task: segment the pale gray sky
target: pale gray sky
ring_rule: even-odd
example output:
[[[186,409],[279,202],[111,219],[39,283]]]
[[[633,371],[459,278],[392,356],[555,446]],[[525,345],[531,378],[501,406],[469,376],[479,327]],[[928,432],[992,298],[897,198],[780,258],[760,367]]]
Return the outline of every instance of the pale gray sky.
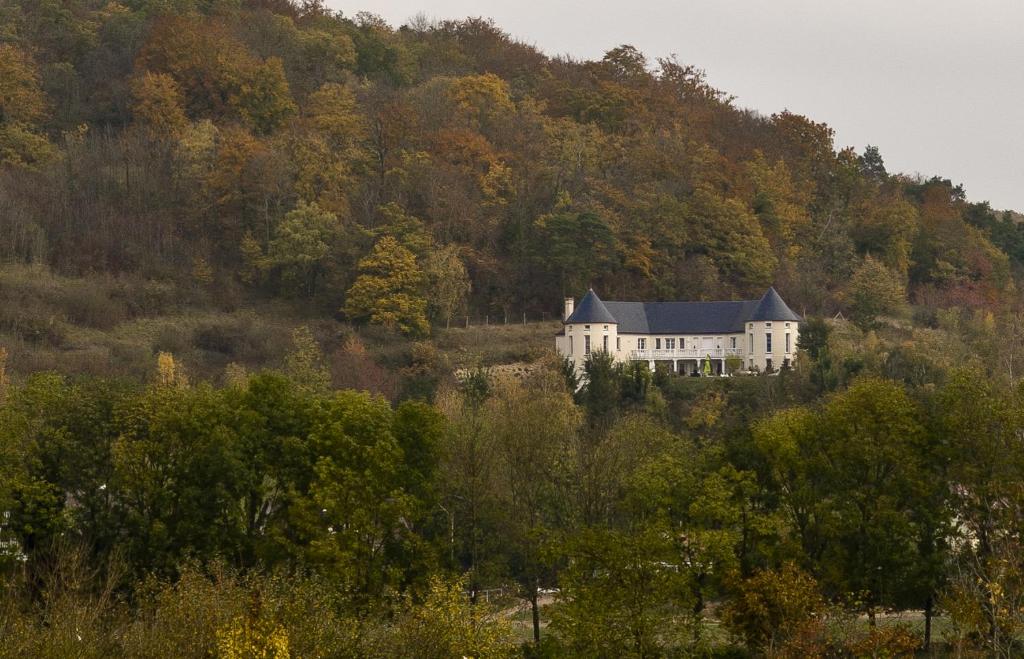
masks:
[[[549,53],[592,59],[623,43],[633,44],[651,58],[672,54],[707,71],[711,84],[736,96],[738,104],[768,114],[786,109],[829,124],[836,132],[836,147],[878,145],[889,170],[943,176],[964,184],[972,201],[989,200],[994,208],[1024,210],[1024,3],[1020,0],[823,0],[523,0],[504,2],[481,0],[328,0],[328,4],[350,16],[363,9],[378,14],[397,27],[420,12],[429,18],[491,17],[506,32]]]

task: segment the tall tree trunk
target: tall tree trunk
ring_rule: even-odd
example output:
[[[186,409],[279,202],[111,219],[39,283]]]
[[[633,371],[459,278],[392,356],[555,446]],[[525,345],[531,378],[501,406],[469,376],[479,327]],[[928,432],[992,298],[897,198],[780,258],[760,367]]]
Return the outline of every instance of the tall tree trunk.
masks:
[[[934,603],[933,596],[930,592],[924,606],[925,621],[924,638],[923,648],[926,653],[930,652],[931,632],[933,612]]]
[[[533,629],[534,644],[538,649],[540,645],[540,622],[538,596],[539,590],[539,584],[535,582],[531,594],[531,602]]]

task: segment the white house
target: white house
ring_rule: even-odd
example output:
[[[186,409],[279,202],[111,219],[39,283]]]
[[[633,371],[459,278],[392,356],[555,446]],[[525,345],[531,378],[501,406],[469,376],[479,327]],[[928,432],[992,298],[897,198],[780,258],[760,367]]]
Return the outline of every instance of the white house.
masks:
[[[710,361],[713,374],[725,374],[727,361],[739,368],[762,371],[777,369],[792,362],[796,351],[801,318],[789,308],[773,287],[769,288],[759,300],[699,302],[603,302],[592,289],[575,306],[573,298],[566,298],[562,332],[556,336],[556,348],[559,353],[570,358],[579,370],[592,350],[609,352],[616,361],[647,361],[653,371],[658,361],[670,362],[672,372],[688,374],[703,372],[705,361]]]

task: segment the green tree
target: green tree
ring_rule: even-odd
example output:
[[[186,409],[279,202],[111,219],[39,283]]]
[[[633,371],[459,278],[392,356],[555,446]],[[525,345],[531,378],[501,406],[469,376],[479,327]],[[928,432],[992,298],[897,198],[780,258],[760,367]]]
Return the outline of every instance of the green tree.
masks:
[[[851,278],[846,288],[845,295],[851,317],[857,325],[864,329],[875,327],[880,316],[897,314],[906,306],[906,294],[903,281],[900,276],[870,256],[866,256]]]
[[[494,484],[499,493],[505,515],[501,528],[505,539],[504,552],[512,574],[519,586],[521,594],[531,604],[534,644],[540,645],[540,592],[542,588],[555,586],[554,571],[544,551],[545,542],[554,534],[570,513],[569,479],[571,455],[580,421],[580,414],[559,375],[552,371],[540,371],[523,383],[508,383],[498,387],[486,406],[489,430],[494,435],[500,456]]]
[[[582,290],[595,283],[596,278],[614,264],[616,256],[616,242],[612,229],[604,218],[593,212],[576,213],[565,211],[541,217],[535,223],[538,238],[537,253],[543,267],[555,270],[563,295],[571,291]]]
[[[622,531],[598,528],[584,530],[569,540],[564,550],[569,558],[568,566],[561,574],[558,601],[552,615],[552,625],[570,654],[577,656],[649,657],[662,655],[689,635],[689,630],[679,624],[679,613],[688,609],[692,603],[678,538],[670,529],[654,525]]]
[[[474,594],[488,581],[496,581],[505,575],[500,562],[503,554],[502,537],[498,530],[502,515],[500,493],[496,485],[501,467],[498,439],[489,426],[484,406],[493,391],[487,373],[479,371],[464,379],[459,388],[443,388],[437,395],[436,405],[448,421],[440,452],[440,506],[447,524],[446,553],[449,564],[465,573],[470,592]]]
[[[834,389],[837,383],[832,366],[832,358],[829,345],[832,328],[824,318],[807,318],[801,325],[798,340],[799,354],[806,355],[811,364],[811,379],[820,393]]]
[[[417,562],[429,560],[428,547],[414,530],[419,511],[416,498],[407,487],[402,448],[395,435],[393,412],[387,402],[364,393],[340,392],[321,402],[309,438],[315,461],[307,499],[294,512],[310,542],[304,552],[306,558],[336,579],[344,592],[364,604],[373,602],[390,588],[397,588],[405,581],[409,572],[420,567]]]
[[[801,409],[783,411],[754,427],[754,439],[771,470],[774,487],[801,542],[803,555],[818,566],[824,587],[833,595],[855,595],[872,620],[878,606],[899,606],[910,600],[923,601],[917,569],[922,545],[936,534],[935,505],[940,511],[942,503],[928,495],[936,476],[924,467],[935,453],[929,448],[919,409],[898,384],[865,378],[829,400],[819,412]]]
[[[955,372],[939,395],[935,404],[937,431],[942,441],[953,510],[958,523],[950,591],[947,595],[948,604],[962,633],[979,635],[990,653],[1011,657],[1014,637],[1024,626],[1019,604],[1024,596],[1018,558],[1024,554],[1024,543],[1017,525],[1024,502],[1021,497],[1022,474],[1024,470],[1024,448],[1020,441],[1020,396],[1009,396],[976,369]]]
[[[279,269],[282,278],[289,287],[304,291],[306,295],[311,297],[317,292],[317,283],[324,275],[331,250],[340,237],[341,225],[334,214],[319,207],[315,202],[308,204],[300,201],[298,206],[287,214],[276,229],[276,235],[269,243],[266,258],[258,262],[262,267]]]

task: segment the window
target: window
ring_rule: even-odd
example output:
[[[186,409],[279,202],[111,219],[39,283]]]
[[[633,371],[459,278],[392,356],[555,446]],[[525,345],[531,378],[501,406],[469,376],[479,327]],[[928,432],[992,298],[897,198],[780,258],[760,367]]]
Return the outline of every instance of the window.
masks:
[[[749,337],[749,341],[748,345],[749,349],[749,353],[752,354],[754,353],[754,334],[750,332]]]
[[[591,329],[590,325],[585,325],[584,327],[585,331],[589,331]]]
[[[766,335],[766,353],[770,354],[773,352],[772,347],[772,335],[769,331]]]
[[[675,339],[673,338],[666,338],[665,341],[665,345],[666,349],[673,350],[674,350],[675,346]]]
[[[607,335],[603,335],[603,351],[607,353],[608,351],[608,344],[609,344]]]
[[[584,355],[590,355],[591,351],[591,337],[588,335],[584,335]]]
[[[791,335],[788,331],[785,334],[785,352],[790,354],[791,350]]]
[[[679,345],[680,349],[685,349],[686,347],[686,339],[681,337],[679,340]]]
[[[732,349],[736,349],[737,345],[737,339],[734,335],[733,337],[730,337],[730,348]]]
[[[616,336],[616,350],[617,352],[621,351],[621,337]]]
[[[637,349],[640,350],[645,350],[646,348],[646,338],[638,338],[637,341]]]
[[[609,328],[609,326],[608,325],[604,325],[603,329],[605,330],[603,331],[607,331]]]
[[[772,324],[771,322],[765,322],[765,327],[767,328],[771,328]]]
[[[773,364],[772,359],[767,359],[766,362],[766,372],[770,372],[773,371]]]
[[[661,339],[659,338],[655,338],[655,349],[661,349]]]

